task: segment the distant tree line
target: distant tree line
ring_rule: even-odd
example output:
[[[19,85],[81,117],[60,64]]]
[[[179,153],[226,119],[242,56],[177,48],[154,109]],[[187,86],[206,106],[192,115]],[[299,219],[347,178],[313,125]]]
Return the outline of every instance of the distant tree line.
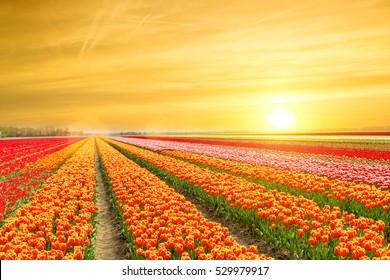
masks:
[[[56,128],[51,126],[39,127],[38,128],[34,127],[21,127],[4,126],[0,126],[0,134],[1,138],[12,137],[31,137],[54,136],[65,136],[78,135],[82,135],[83,133],[82,131],[76,132],[72,132],[67,129],[69,128]]]
[[[117,133],[113,133],[113,134],[122,136],[123,135],[143,135],[146,133],[142,132],[135,132],[132,131],[128,132],[120,132],[119,134]]]

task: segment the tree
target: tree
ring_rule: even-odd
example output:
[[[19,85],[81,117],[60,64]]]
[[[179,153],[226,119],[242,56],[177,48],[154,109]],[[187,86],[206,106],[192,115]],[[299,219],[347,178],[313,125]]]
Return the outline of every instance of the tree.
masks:
[[[0,132],[1,136],[1,138],[6,138],[8,135],[8,128],[6,127],[2,127]]]

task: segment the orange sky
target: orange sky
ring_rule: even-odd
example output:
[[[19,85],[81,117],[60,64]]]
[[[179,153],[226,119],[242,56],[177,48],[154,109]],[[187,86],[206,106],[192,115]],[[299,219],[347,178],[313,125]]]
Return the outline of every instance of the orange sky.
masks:
[[[80,0],[76,1],[2,0],[0,6],[0,125],[31,126],[66,126],[74,130],[95,131],[212,131],[233,130],[272,131],[266,117],[276,108],[286,108],[296,117],[291,131],[314,130],[355,129],[390,126],[390,0],[348,1],[333,0],[325,1],[244,1],[176,0],[114,1]]]

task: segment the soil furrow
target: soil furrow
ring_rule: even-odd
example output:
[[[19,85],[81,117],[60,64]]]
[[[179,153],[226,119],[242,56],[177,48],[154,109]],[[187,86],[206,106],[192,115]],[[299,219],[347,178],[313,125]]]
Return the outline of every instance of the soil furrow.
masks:
[[[97,225],[97,230],[95,244],[95,258],[98,260],[121,260],[130,258],[127,244],[121,232],[122,231],[121,226],[117,218],[115,209],[113,207],[110,200],[110,193],[109,186],[106,185],[102,174],[101,167],[98,156],[98,150],[95,143],[95,149],[96,153],[95,160],[95,164],[97,184],[96,188],[97,202],[97,206],[99,209],[97,217],[96,215]]]
[[[267,256],[272,257],[278,260],[286,260],[290,259],[289,252],[279,249],[275,249],[272,244],[268,244],[263,240],[257,236],[251,231],[238,223],[225,219],[222,214],[218,214],[213,210],[204,205],[200,202],[192,195],[176,187],[169,182],[164,180],[165,183],[172,188],[174,188],[176,192],[184,196],[186,199],[188,201],[195,205],[196,209],[207,219],[212,222],[216,222],[229,229],[229,233],[239,244],[244,245],[249,249],[249,246],[254,245],[258,247],[259,254],[263,254]]]

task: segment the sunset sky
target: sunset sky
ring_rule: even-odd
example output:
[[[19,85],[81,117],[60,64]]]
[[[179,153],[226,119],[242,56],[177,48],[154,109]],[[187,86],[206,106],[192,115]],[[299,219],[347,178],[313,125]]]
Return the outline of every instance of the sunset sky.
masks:
[[[287,131],[318,131],[390,128],[390,0],[347,1],[333,0],[323,1],[307,0],[301,1],[191,0],[106,0],[49,1],[41,0],[1,0],[0,6],[0,125],[25,126],[58,126],[76,130],[108,132],[113,131],[208,131],[243,130],[264,132],[278,130],[268,120],[275,110],[287,110],[294,118]]]

